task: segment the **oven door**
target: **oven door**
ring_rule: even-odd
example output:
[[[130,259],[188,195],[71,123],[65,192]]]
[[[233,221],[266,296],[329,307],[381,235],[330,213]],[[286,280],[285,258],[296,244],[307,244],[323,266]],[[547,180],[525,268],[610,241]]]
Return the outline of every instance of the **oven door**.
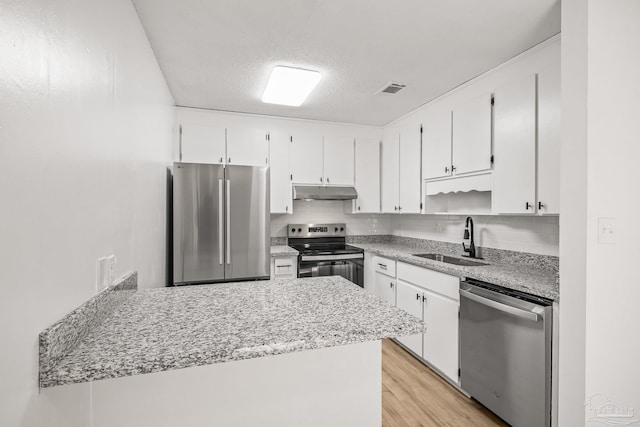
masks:
[[[298,277],[309,277],[330,276],[335,275],[343,277],[361,287],[364,287],[364,266],[363,259],[359,258],[355,259],[329,260],[299,260]]]

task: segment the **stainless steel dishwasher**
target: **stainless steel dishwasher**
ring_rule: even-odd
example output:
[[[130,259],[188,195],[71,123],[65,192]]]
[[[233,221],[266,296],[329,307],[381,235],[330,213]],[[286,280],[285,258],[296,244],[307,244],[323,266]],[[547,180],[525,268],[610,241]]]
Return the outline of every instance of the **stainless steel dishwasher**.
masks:
[[[461,282],[460,295],[460,376],[461,388],[508,423],[516,427],[551,426],[551,387],[552,301],[547,299],[504,288],[483,282],[468,279]]]

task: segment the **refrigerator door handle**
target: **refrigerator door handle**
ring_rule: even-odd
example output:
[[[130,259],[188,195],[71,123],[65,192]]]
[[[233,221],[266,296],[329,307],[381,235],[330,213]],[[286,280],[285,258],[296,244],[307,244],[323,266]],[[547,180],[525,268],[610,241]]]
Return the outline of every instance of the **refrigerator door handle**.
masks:
[[[231,264],[230,245],[231,238],[230,235],[230,181],[228,178],[226,181],[226,240],[226,261],[227,265]]]
[[[218,228],[219,234],[218,232],[219,239],[218,237],[219,245],[219,264],[222,265],[223,263],[223,203],[223,186],[222,179],[218,179],[219,195],[218,213],[219,221]]]

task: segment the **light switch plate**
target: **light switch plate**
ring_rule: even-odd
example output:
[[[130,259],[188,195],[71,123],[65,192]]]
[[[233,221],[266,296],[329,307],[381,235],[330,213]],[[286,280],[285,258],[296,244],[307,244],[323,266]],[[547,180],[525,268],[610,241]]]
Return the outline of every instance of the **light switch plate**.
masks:
[[[606,218],[598,218],[598,244],[616,244],[616,218]]]

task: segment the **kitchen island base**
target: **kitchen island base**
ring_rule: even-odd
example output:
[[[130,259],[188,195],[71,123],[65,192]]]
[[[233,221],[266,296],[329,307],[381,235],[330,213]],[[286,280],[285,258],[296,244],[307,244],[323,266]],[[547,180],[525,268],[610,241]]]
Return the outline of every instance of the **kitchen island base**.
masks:
[[[104,380],[43,389],[42,392],[50,402],[63,406],[58,408],[60,413],[81,411],[91,420],[92,427],[122,426],[142,427],[205,426],[377,426],[381,425],[381,340],[269,356]],[[71,389],[91,387],[88,399],[72,400],[64,397],[78,395]],[[78,426],[86,426],[86,417],[78,418]]]

